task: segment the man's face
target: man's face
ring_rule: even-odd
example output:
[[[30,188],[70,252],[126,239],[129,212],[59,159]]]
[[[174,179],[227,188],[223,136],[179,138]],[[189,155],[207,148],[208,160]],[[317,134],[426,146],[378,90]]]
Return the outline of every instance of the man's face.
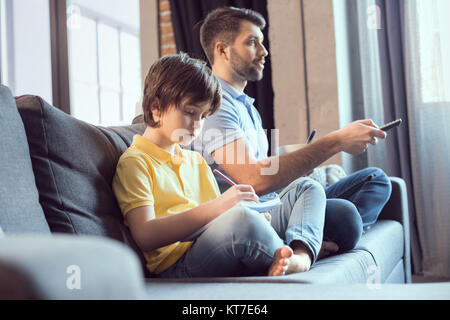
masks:
[[[262,79],[265,59],[268,53],[262,43],[264,38],[260,28],[248,21],[243,20],[241,23],[240,33],[236,38],[234,44],[229,47],[230,61],[230,65],[234,72],[245,81],[257,81]]]

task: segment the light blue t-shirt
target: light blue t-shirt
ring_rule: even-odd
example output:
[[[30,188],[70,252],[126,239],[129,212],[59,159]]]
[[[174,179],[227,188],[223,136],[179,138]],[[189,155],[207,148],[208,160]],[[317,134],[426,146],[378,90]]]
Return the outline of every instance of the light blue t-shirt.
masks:
[[[240,92],[218,76],[216,76],[221,84],[222,88],[222,105],[216,113],[206,119],[202,132],[191,144],[192,149],[202,154],[211,168],[221,170],[219,165],[212,158],[211,153],[232,142],[242,138],[246,139],[251,149],[250,152],[257,161],[267,158],[268,154],[268,140],[265,132],[262,126],[262,121],[259,113],[253,104],[255,100],[244,93]],[[221,192],[223,192],[231,186],[223,180],[216,176]]]

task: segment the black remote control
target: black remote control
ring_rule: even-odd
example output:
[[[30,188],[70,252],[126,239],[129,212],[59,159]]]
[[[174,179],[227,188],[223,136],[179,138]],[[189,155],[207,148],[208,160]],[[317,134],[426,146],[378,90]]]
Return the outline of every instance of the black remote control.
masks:
[[[403,119],[398,119],[396,120],[395,120],[384,125],[379,128],[380,130],[387,131],[401,124],[402,120]]]

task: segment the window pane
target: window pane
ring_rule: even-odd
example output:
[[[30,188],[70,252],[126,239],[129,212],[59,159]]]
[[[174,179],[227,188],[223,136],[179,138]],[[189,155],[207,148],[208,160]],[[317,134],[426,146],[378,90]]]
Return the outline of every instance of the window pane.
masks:
[[[67,0],[68,37],[71,107],[71,114],[82,120],[95,124],[100,124],[105,126],[119,124],[129,124],[134,117],[136,110],[136,105],[141,99],[141,75],[139,27],[140,23],[139,6],[139,0]],[[73,97],[80,94],[85,94],[85,97]],[[97,110],[95,114],[91,113],[93,108]],[[86,95],[89,85],[91,88]],[[87,101],[89,97],[93,101]]]
[[[125,90],[129,91],[140,92],[141,90],[140,49],[139,41],[138,37],[124,32],[121,32],[121,46],[122,80],[122,85]]]
[[[111,88],[119,90],[120,88],[120,77],[119,70],[120,72],[119,45],[119,35],[118,30],[103,24],[99,23],[98,28],[98,37],[99,59],[99,78],[101,86],[105,86]]]
[[[138,37],[124,32],[121,32],[121,49],[122,71],[123,105],[124,123],[130,124],[136,114],[136,104],[138,104],[142,96],[141,78],[140,47]]]
[[[117,125],[121,123],[120,99],[118,92],[113,91],[105,89],[102,89],[100,94],[101,108],[101,125]]]
[[[450,19],[445,16],[450,10],[450,1],[446,0],[435,0],[433,1],[416,1],[419,25],[415,26],[418,30],[418,48],[420,64],[420,71],[421,77],[420,92],[422,102],[428,103],[444,101],[450,101],[450,90],[446,89],[450,87],[450,45],[448,40],[450,37]]]
[[[97,65],[96,30],[96,25],[95,21],[83,17],[79,17],[79,23],[76,27],[68,28],[68,41],[69,65],[70,81],[80,81],[93,84],[97,84]]]
[[[91,123],[98,124],[99,122],[98,90],[96,86],[80,82],[71,82],[71,114],[75,117],[84,121]]]
[[[8,87],[8,73],[7,44],[6,21],[6,5],[5,0],[0,0],[0,50],[1,48],[0,55],[1,59],[0,62],[0,71],[1,75],[0,82]]]
[[[136,95],[132,95],[125,93],[123,96],[122,100],[123,110],[123,123],[126,124],[131,124],[132,121],[136,115],[142,113],[141,106],[141,102],[136,97]]]

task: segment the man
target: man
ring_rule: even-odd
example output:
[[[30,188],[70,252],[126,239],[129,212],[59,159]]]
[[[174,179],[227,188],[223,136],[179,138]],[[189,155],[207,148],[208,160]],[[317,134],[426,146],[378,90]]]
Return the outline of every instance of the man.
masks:
[[[227,7],[217,9],[209,13],[202,25],[200,32],[201,44],[212,66],[213,73],[217,76],[222,86],[223,96],[221,107],[217,113],[206,119],[202,135],[192,144],[194,149],[201,152],[213,168],[218,168],[237,182],[252,185],[262,201],[274,192],[284,188],[279,197],[291,196],[288,191],[299,187],[306,178],[300,178],[334,155],[342,151],[355,155],[365,152],[369,143],[375,145],[378,138],[386,139],[386,133],[382,131],[370,120],[359,120],[331,133],[299,150],[285,155],[268,157],[268,142],[262,127],[261,117],[253,105],[254,99],[243,93],[248,81],[262,80],[265,60],[268,53],[263,44],[263,30],[265,26],[265,19],[258,13],[252,10]],[[321,257],[333,252],[349,250],[355,247],[364,229],[374,223],[390,196],[391,186],[389,179],[382,170],[375,168],[368,168],[350,175],[336,183],[325,188],[327,198],[324,231],[324,240],[321,251]],[[228,186],[219,177],[218,179],[222,193]],[[271,212],[276,224],[278,212]],[[301,192],[294,195],[301,198]],[[295,210],[295,207],[281,210]]]

